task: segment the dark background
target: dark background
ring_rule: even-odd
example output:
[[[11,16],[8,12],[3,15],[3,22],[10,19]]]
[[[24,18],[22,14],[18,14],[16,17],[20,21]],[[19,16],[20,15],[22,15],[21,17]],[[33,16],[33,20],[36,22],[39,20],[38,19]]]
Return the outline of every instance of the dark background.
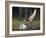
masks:
[[[24,18],[28,17],[29,18],[31,14],[32,16],[32,14],[34,11],[34,9],[38,9],[37,10],[36,16],[39,17],[40,17],[40,8],[36,8],[24,7],[12,7],[12,16],[15,17],[16,16],[17,17]]]

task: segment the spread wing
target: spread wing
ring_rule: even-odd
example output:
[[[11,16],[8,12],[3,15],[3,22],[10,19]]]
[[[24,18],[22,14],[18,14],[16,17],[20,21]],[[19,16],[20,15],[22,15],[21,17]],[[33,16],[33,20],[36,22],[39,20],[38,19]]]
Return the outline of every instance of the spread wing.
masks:
[[[29,18],[30,21],[32,21],[32,18],[33,20],[36,14],[36,8],[33,13]]]

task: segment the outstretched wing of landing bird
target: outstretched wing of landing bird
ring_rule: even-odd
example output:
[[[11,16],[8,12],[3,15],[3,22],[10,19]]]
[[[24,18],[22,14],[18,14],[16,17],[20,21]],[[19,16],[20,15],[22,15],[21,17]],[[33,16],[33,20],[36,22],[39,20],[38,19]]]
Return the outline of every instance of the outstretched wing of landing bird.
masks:
[[[32,18],[33,20],[36,14],[36,10],[35,8],[33,13],[29,18],[29,20],[32,21]]]

